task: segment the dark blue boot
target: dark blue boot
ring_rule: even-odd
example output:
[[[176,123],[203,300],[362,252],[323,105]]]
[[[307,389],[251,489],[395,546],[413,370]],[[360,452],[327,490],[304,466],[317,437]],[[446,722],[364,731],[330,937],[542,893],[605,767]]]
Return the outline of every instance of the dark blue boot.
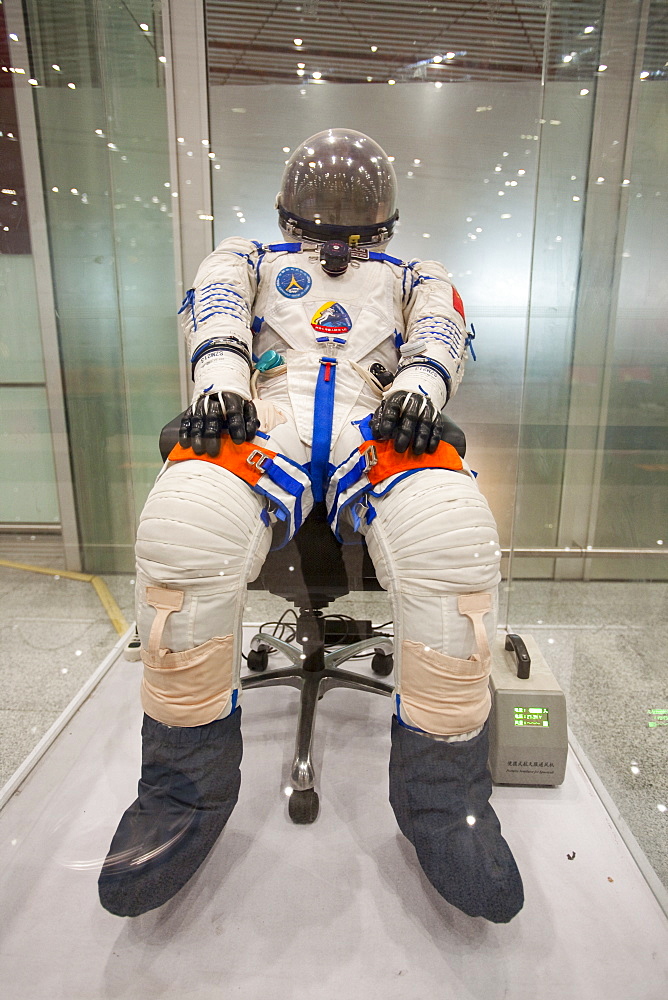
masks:
[[[522,908],[524,900],[522,880],[511,852],[501,833],[498,819],[489,802],[492,786],[488,765],[488,722],[479,735],[467,741],[450,743],[433,739],[400,725],[394,716],[392,726],[392,747],[390,761],[390,800],[401,831],[415,847],[419,862],[430,882],[446,900],[470,916],[482,916],[491,921],[501,923],[509,922]]]
[[[193,875],[205,859],[224,827],[237,801],[240,784],[240,764],[242,755],[241,712],[239,707],[231,716],[203,726],[191,727],[168,727],[145,715],[142,730],[142,769],[137,798],[122,817],[100,874],[98,885],[101,905],[116,916],[135,916],[160,906],[173,897]]]

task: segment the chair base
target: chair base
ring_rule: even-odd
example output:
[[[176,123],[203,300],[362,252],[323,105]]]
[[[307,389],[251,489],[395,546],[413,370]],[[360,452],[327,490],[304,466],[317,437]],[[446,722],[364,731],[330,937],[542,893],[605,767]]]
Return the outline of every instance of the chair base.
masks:
[[[322,613],[318,610],[302,609],[297,624],[297,636],[306,631],[301,648],[266,633],[258,633],[253,639],[253,647],[266,646],[283,652],[291,662],[290,666],[241,677],[242,690],[273,686],[291,686],[299,689],[301,693],[294,758],[290,778],[293,791],[289,803],[289,814],[294,823],[312,823],[318,815],[318,795],[314,788],[315,776],[312,759],[312,746],[317,704],[327,691],[337,687],[364,691],[391,697],[393,685],[339,668],[339,664],[360,653],[374,648],[379,656],[388,657],[392,644],[387,638],[376,636],[326,653],[322,636]]]

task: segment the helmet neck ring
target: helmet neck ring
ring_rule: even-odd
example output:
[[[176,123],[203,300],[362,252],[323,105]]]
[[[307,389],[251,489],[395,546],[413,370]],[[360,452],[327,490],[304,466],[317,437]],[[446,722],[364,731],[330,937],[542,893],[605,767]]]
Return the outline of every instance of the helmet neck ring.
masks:
[[[339,240],[351,246],[365,246],[386,243],[391,237],[399,214],[397,210],[391,218],[382,222],[366,226],[343,226],[323,223],[319,225],[312,220],[304,219],[286,211],[279,202],[277,206],[279,215],[279,222],[282,229],[291,236],[314,241],[319,243],[334,240]]]

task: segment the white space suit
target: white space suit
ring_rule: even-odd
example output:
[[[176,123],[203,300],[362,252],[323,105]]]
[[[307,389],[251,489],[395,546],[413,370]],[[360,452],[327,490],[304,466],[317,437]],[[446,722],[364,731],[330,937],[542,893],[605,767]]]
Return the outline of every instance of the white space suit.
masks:
[[[394,621],[395,709],[391,799],[401,827],[416,847],[421,864],[440,892],[462,909],[507,921],[521,906],[521,881],[488,802],[491,782],[478,808],[480,834],[491,812],[494,843],[490,872],[481,878],[496,881],[494,901],[471,902],[470,872],[462,889],[442,888],[438,869],[450,848],[434,848],[453,818],[442,821],[437,832],[416,830],[412,817],[423,807],[409,804],[403,786],[421,787],[436,755],[461,753],[480,744],[477,767],[486,770],[486,743],[480,743],[489,708],[490,643],[495,631],[500,553],[494,519],[475,481],[451,447],[441,444],[432,454],[396,453],[390,442],[375,441],[369,417],[390,394],[402,391],[430,401],[438,413],[461,382],[467,343],[463,305],[443,266],[434,261],[406,263],[354,241],[348,265],[330,274],[323,265],[320,243],[310,238],[269,246],[235,238],[225,240],[202,263],[180,313],[193,365],[194,402],[227,392],[255,402],[261,428],[244,446],[224,440],[217,456],[176,445],[146,502],[137,535],[137,621],[145,670],[141,697],[148,720],[172,730],[207,730],[239,716],[242,617],[247,583],[258,575],[271,542],[271,524],[280,516],[292,536],[315,502],[326,500],[333,531],[347,517],[364,535],[380,583],[391,595]],[[455,865],[479,867],[468,796],[468,841],[455,849]],[[113,843],[106,875],[115,895],[131,892],[120,869],[113,870]],[[397,375],[386,391],[368,371],[376,362]],[[303,168],[313,155],[316,137],[304,143]],[[269,357],[278,363],[264,371],[250,363]],[[150,876],[142,891],[156,905]],[[498,900],[512,895],[509,906]]]

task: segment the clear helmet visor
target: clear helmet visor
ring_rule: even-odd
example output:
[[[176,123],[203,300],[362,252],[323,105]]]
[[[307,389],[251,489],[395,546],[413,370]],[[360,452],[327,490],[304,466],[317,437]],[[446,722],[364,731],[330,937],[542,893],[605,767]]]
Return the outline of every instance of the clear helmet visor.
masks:
[[[286,165],[278,198],[278,204],[282,226],[290,217],[310,225],[301,227],[306,235],[317,236],[320,229],[324,238],[347,235],[336,230],[363,231],[361,242],[373,242],[372,233],[391,223],[387,239],[396,218],[397,183],[393,167],[385,152],[374,140],[360,132],[347,129],[328,129],[309,138],[294,150]]]

